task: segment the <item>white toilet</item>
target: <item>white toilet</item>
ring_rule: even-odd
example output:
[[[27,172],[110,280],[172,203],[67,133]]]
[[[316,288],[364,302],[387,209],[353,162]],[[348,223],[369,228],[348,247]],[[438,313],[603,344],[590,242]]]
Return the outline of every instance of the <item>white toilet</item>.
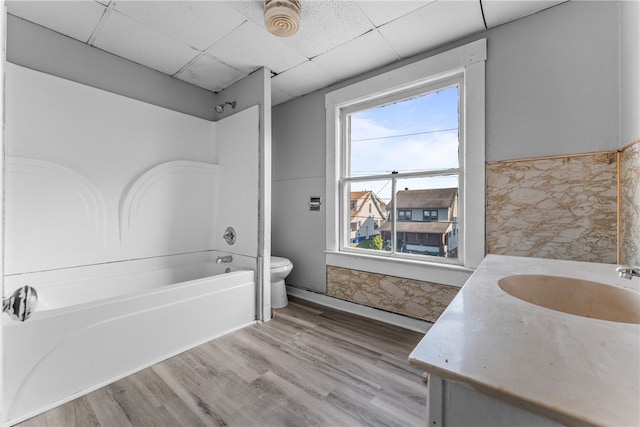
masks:
[[[288,303],[287,294],[285,284],[285,279],[293,269],[293,264],[289,259],[280,257],[273,256],[270,258],[271,262],[270,272],[271,282],[271,306],[276,309],[286,307]]]

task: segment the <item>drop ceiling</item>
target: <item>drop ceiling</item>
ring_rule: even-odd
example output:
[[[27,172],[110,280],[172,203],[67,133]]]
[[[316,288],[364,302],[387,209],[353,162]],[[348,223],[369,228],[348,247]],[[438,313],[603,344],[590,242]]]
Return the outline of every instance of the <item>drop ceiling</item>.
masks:
[[[467,36],[505,23],[556,5],[565,0],[450,0],[378,1],[302,0],[300,31],[292,37],[280,38],[267,32],[262,21],[263,0],[209,1],[92,1],[19,1],[6,1],[8,13],[52,30],[87,44],[208,90],[218,92],[264,66],[272,71],[272,98],[275,105]]]

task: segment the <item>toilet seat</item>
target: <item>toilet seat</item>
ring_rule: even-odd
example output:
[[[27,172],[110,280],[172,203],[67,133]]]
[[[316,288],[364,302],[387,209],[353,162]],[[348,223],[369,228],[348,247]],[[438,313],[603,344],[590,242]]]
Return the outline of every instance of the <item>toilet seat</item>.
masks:
[[[270,269],[285,267],[291,264],[291,262],[289,259],[280,257],[273,256],[272,255],[270,259],[271,265]]]

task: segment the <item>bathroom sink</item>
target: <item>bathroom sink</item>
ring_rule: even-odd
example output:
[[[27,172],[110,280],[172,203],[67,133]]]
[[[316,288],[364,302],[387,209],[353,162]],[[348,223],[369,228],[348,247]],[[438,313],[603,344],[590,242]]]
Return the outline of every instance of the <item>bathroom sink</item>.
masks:
[[[640,324],[640,295],[617,287],[591,281],[559,276],[545,275],[514,275],[502,278],[498,282],[499,287],[507,293],[521,300],[546,308],[570,314],[603,320],[625,323]]]

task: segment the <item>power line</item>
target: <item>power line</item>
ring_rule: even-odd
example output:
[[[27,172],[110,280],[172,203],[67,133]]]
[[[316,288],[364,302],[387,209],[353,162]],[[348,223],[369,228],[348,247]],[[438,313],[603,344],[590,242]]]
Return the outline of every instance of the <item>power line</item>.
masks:
[[[436,133],[443,132],[447,132],[455,130],[458,130],[458,128],[451,128],[447,129],[443,129],[439,130],[427,131],[415,133],[396,135],[387,136],[381,137],[368,138],[360,139],[352,139],[351,142],[367,141],[372,140],[378,140],[383,139],[394,138],[419,135]]]

